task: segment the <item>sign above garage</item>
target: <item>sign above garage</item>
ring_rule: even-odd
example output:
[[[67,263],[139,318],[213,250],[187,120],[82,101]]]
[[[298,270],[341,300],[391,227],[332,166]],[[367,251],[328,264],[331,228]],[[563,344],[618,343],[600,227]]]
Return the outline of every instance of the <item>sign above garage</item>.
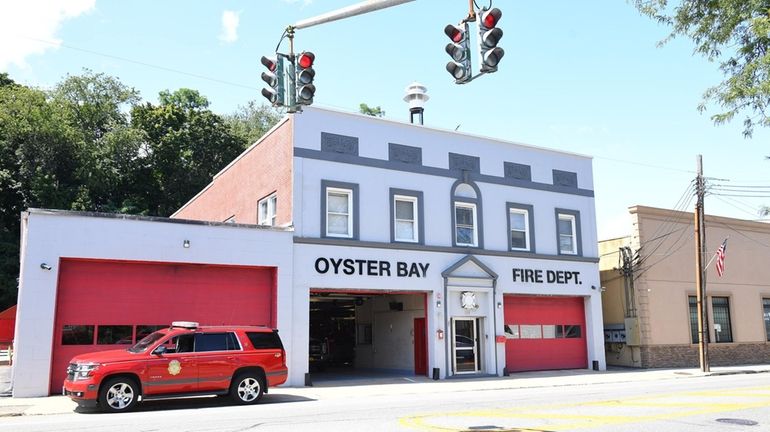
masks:
[[[512,271],[513,282],[530,283],[548,283],[581,285],[583,281],[580,281],[580,271],[551,270],[514,268]]]
[[[334,258],[319,257],[315,261],[315,271],[320,274],[375,276],[390,277],[394,275],[398,277],[413,277],[422,278],[427,277],[427,273],[430,263],[398,261],[394,262],[383,260],[374,260]]]

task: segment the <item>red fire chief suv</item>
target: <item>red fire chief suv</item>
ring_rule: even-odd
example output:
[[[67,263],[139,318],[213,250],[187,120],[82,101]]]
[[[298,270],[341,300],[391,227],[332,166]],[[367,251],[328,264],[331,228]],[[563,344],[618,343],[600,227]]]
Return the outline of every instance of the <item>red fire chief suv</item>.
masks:
[[[97,406],[105,412],[124,412],[130,410],[143,400],[195,395],[228,395],[238,404],[257,403],[270,386],[276,386],[285,382],[288,374],[283,346],[276,330],[263,327],[239,326],[201,326],[193,322],[174,322],[171,327],[151,333],[130,348],[79,355],[73,358],[68,367],[62,392],[82,406]]]

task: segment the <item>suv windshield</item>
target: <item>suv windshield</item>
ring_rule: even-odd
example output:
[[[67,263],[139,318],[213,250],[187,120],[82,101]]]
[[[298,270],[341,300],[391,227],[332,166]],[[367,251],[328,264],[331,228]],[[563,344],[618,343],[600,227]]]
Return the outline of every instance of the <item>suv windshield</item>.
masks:
[[[133,346],[127,350],[130,352],[135,353],[143,352],[150,346],[160,339],[165,336],[165,333],[158,331],[159,332],[154,332],[147,336],[142,339]]]

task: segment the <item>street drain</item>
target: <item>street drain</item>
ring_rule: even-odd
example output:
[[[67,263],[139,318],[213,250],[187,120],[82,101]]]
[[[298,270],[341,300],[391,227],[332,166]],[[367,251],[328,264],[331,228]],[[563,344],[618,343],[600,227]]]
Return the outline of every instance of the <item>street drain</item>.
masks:
[[[718,422],[745,426],[751,426],[758,425],[758,422],[751,420],[744,419],[726,418],[720,418],[715,420]]]

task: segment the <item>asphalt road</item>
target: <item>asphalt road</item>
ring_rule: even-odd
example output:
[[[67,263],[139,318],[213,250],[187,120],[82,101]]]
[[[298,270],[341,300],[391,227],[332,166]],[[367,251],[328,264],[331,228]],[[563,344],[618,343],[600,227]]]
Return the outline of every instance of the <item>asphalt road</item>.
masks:
[[[234,432],[257,431],[442,431],[584,431],[615,432],[674,431],[679,432],[770,431],[770,373],[705,377],[647,382],[538,388],[393,395],[315,400],[291,395],[291,388],[280,394],[267,395],[258,406],[231,406],[222,398],[213,398],[147,402],[133,413],[103,414],[91,411],[57,415],[0,418],[0,430],[19,432],[46,431],[213,431]]]

